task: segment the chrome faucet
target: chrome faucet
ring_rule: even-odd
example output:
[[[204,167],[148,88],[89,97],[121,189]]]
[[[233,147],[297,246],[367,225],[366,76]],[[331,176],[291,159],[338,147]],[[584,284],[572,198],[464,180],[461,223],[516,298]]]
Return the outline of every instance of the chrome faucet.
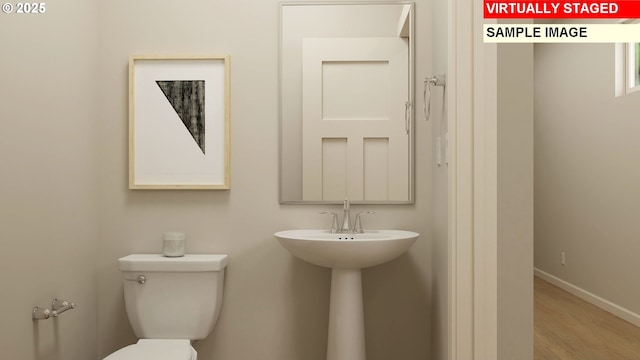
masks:
[[[350,204],[348,199],[345,199],[343,205],[343,219],[342,224],[339,230],[340,233],[351,233],[353,229],[352,229],[351,225],[350,216]]]
[[[328,214],[332,215],[332,225],[329,233],[363,233],[364,231],[362,226],[361,217],[362,214],[373,214],[373,211],[367,211],[358,213],[356,216],[355,222],[351,225],[350,207],[350,203],[348,199],[345,199],[343,205],[343,215],[342,222],[340,227],[338,227],[338,216],[335,212],[329,211],[324,211],[319,214]]]
[[[330,230],[330,234],[331,232],[333,234],[338,232],[338,225],[337,214],[334,212],[326,211],[322,211],[324,212],[320,212],[320,214],[328,214],[332,215],[332,225]]]
[[[362,214],[373,214],[376,212],[370,211],[364,211],[366,212],[361,212],[356,215],[356,219],[353,227],[351,232],[354,233],[363,233],[364,231],[362,226],[361,217]]]

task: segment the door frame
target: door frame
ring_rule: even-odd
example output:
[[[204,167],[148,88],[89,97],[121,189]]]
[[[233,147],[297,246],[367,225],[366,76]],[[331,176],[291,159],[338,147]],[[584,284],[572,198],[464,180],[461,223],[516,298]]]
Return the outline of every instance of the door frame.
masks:
[[[448,321],[448,360],[482,360],[497,359],[497,44],[483,44],[482,24],[489,22],[483,19],[483,1],[471,0],[451,0],[448,4],[448,55],[447,72],[449,143],[450,159],[448,173],[449,203],[448,246],[448,282],[449,298]]]

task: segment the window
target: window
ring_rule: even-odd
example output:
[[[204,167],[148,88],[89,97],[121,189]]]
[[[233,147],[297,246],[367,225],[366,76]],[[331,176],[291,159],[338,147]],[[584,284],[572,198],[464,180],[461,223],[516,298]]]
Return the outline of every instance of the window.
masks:
[[[640,42],[633,42],[631,43],[617,43],[615,47],[615,64],[616,69],[615,82],[615,96],[622,96],[634,92],[640,92]],[[640,24],[639,20],[623,21],[624,24]]]
[[[633,88],[637,88],[640,84],[640,43],[629,43],[627,45],[628,57],[627,55],[628,67],[628,78],[629,90],[633,90]]]
[[[640,91],[640,43],[625,43],[623,51],[624,71],[623,79],[624,87],[624,93],[628,93],[638,91]]]
[[[625,69],[626,75],[625,73],[626,91],[627,93],[640,90],[640,43],[636,42],[632,43],[627,43],[625,46],[625,60],[626,64]],[[637,20],[628,20],[624,23],[630,24],[634,24],[637,26],[640,22]]]

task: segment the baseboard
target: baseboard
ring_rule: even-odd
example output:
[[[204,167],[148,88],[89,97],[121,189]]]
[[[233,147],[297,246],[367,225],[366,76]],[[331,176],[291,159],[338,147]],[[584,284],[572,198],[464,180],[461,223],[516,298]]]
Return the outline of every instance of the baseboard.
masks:
[[[594,305],[639,327],[640,327],[640,315],[633,312],[598,296],[572,284],[561,279],[536,268],[534,268],[534,275],[539,277],[544,280]]]

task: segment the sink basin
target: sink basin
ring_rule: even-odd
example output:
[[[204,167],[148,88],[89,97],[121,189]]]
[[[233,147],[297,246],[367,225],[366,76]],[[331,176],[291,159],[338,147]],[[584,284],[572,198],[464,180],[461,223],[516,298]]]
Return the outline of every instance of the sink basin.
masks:
[[[282,246],[295,256],[312,264],[332,268],[331,275],[330,304],[327,349],[327,360],[366,360],[365,332],[362,290],[362,268],[378,265],[390,261],[404,253],[415,243],[419,234],[411,231],[393,230],[372,230],[359,234],[333,234],[326,230],[289,230],[275,233],[276,237]]]
[[[357,269],[375,266],[392,260],[406,252],[415,242],[419,234],[411,231],[395,230],[370,230],[360,234],[333,234],[326,230],[288,230],[275,233],[276,237],[282,246],[292,254],[300,259],[313,264],[330,268]]]

